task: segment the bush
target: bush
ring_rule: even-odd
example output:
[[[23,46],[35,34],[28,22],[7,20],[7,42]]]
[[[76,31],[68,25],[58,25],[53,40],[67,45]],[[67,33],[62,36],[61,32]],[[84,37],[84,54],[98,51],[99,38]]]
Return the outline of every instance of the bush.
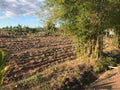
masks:
[[[95,73],[96,72],[100,72],[108,70],[108,66],[115,66],[116,64],[114,59],[110,57],[102,57],[101,59],[97,60],[96,61],[93,69]]]
[[[4,75],[7,70],[8,70],[9,66],[4,67],[4,66],[6,62],[7,59],[8,61],[8,56],[5,56],[4,52],[1,50],[0,51],[0,87],[2,84],[4,79]]]

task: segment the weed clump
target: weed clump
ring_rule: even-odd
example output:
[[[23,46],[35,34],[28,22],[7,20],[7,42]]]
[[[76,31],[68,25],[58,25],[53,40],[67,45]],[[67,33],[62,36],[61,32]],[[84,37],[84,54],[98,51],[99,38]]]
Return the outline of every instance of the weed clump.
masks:
[[[96,72],[100,72],[108,70],[108,66],[115,66],[116,64],[114,59],[110,57],[101,57],[100,59],[95,61],[95,63],[93,67],[93,71]]]

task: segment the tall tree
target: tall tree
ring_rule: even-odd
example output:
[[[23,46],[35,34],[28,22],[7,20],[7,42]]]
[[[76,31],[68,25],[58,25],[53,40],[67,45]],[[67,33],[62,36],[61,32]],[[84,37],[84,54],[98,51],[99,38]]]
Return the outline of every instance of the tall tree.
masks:
[[[117,18],[119,18],[118,15],[115,15],[114,17],[114,13],[115,13],[118,14],[117,9],[119,9],[118,6],[120,6],[120,4],[115,2],[119,2],[119,0],[115,1],[117,0],[46,0],[46,7],[49,8],[53,8],[49,11],[50,13],[48,14],[51,14],[48,19],[51,20],[52,20],[58,23],[63,27],[64,27],[64,31],[70,34],[74,37],[76,38],[76,40],[78,43],[79,50],[77,51],[81,52],[81,54],[87,53],[88,52],[87,56],[93,56],[99,59],[100,56],[101,58],[103,47],[103,38],[105,29],[110,28],[118,24]],[[114,6],[114,9],[111,6],[111,5]],[[116,4],[118,5],[116,8]],[[114,12],[113,14],[112,12],[113,10]],[[117,10],[114,10],[115,8]],[[114,3],[113,5],[111,4]],[[114,24],[113,22],[114,19]]]

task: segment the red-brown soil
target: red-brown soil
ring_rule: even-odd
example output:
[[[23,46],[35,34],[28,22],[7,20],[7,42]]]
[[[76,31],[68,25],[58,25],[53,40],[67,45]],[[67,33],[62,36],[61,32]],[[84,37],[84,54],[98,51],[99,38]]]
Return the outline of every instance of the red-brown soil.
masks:
[[[76,58],[76,56],[74,52],[74,46],[71,39],[69,38],[62,38],[59,36],[48,36],[44,37],[32,37],[20,38],[0,37],[0,46],[6,54],[10,53],[10,58],[7,64],[11,65],[6,75],[4,84],[9,84],[29,77],[37,73],[46,69],[47,68],[59,63],[61,63],[67,60],[71,60]],[[119,90],[120,88],[119,83],[120,85],[120,78],[119,80],[120,74],[119,72],[118,74],[118,69],[116,73],[115,70],[112,70],[110,74],[106,76],[102,75],[101,74],[102,78],[100,78],[90,86],[91,90],[117,90],[115,89]],[[111,42],[110,39],[105,39],[104,48],[105,46],[104,52],[105,56],[108,56],[116,59],[118,64],[119,62],[120,64],[119,58],[120,60],[120,50],[115,48],[116,47],[109,47]],[[69,81],[64,81],[67,82]],[[85,79],[84,81],[86,81]],[[63,86],[62,88],[64,88]]]
[[[5,54],[10,53],[10,58],[8,62],[8,63],[10,66],[10,67],[7,73],[6,72],[6,76],[4,84],[9,84],[7,83],[15,82],[28,77],[37,73],[38,72],[45,70],[46,68],[58,63],[63,62],[66,60],[71,60],[75,58],[76,56],[74,52],[74,48],[72,42],[73,41],[69,38],[62,38],[59,36],[48,36],[46,37],[36,37],[18,38],[10,38],[0,37],[0,48],[7,53]]]

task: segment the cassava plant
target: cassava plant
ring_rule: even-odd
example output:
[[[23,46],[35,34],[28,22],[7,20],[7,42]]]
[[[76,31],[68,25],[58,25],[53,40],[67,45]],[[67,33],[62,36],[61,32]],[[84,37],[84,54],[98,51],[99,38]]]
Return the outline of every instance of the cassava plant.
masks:
[[[2,84],[4,79],[4,75],[7,70],[8,70],[9,66],[6,66],[4,67],[5,64],[8,59],[8,56],[5,56],[4,52],[1,50],[0,51],[0,87]]]

